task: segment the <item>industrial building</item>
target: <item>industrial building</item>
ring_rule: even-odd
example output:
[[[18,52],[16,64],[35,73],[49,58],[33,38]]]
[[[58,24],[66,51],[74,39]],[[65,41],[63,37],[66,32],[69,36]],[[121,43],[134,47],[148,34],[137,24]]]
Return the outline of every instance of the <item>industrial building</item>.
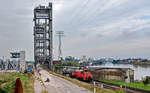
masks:
[[[11,59],[7,59],[7,60],[0,59],[0,70],[5,71],[9,71],[7,72],[12,71],[17,71],[24,72],[25,68],[26,60],[24,59],[26,59],[25,55],[25,51],[20,51],[18,52],[13,52],[9,53],[11,54]]]

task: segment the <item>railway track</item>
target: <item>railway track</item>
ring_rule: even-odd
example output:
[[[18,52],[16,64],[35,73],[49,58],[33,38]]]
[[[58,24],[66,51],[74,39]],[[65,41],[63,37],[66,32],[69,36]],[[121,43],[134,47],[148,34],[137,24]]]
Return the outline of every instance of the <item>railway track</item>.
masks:
[[[100,88],[102,87],[101,84],[102,86],[103,84],[103,88],[114,90],[120,89],[122,87],[120,85],[109,83],[104,82],[96,80],[93,81],[95,81],[97,86]],[[126,86],[122,86],[123,91],[126,93],[150,93],[150,91],[139,89],[138,88],[134,88]],[[68,75],[68,77],[69,77],[69,76]]]
[[[104,82],[100,81],[96,81],[98,80],[94,81],[96,82],[96,86],[97,84],[100,88],[103,84],[103,88],[110,89],[114,90],[119,89],[121,88],[120,85],[109,83]],[[126,92],[124,93],[150,93],[150,91],[139,89],[126,86],[122,86],[122,89]]]
[[[98,86],[100,89],[102,84],[103,84],[103,88],[114,90],[120,89],[121,87],[120,85],[109,83],[104,82],[96,80],[93,81],[95,81],[97,86]],[[123,89],[125,93],[150,93],[150,91],[140,89],[136,88],[134,88],[126,86],[122,86],[122,89]],[[68,75],[68,77],[69,77],[69,76]]]

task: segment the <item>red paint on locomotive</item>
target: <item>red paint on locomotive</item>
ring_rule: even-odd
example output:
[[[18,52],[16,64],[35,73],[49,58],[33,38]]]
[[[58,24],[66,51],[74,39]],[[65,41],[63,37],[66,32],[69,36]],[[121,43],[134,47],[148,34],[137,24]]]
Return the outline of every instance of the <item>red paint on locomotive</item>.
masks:
[[[73,72],[72,75],[72,76],[76,78],[84,81],[88,81],[92,80],[92,76],[90,72],[87,71],[89,70],[77,70]]]

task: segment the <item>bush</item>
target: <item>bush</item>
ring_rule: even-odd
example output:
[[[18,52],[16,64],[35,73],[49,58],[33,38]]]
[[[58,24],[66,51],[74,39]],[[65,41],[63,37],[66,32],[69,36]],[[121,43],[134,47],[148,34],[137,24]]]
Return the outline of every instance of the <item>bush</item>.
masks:
[[[26,70],[25,68],[24,73],[27,73],[27,69]]]
[[[142,81],[136,80],[134,80],[134,83],[141,84],[142,84]]]
[[[150,84],[150,76],[146,76],[146,77],[143,81],[144,85]]]
[[[57,68],[62,68],[64,67],[60,64],[55,64],[54,67]]]
[[[0,88],[0,93],[9,93],[6,91],[7,90],[1,87]]]
[[[48,93],[48,91],[44,90],[43,89],[41,93]]]
[[[34,86],[34,80],[33,76],[31,76],[27,74],[18,73],[14,72],[8,73],[10,72],[6,72],[2,74],[0,74],[0,93],[14,93],[14,91],[16,79],[18,76],[20,78],[23,86],[24,93],[33,93],[34,89],[33,86],[34,88],[33,84]]]
[[[116,90],[116,93],[124,93],[124,91],[120,89]]]
[[[62,65],[65,66],[76,66],[74,67],[79,66],[79,63],[75,61],[65,61],[67,62],[62,62]]]

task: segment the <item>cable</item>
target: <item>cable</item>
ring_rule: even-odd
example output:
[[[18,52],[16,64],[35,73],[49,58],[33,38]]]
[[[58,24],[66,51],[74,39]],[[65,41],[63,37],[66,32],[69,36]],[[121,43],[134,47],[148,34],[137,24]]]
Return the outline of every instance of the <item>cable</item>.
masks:
[[[90,21],[88,21],[86,25],[89,25],[91,23],[91,20],[95,19],[97,15],[98,13],[99,15],[98,9],[99,11],[101,7],[97,7],[94,12],[91,13],[91,14],[84,17],[85,20],[81,21],[80,19],[80,23],[79,21],[77,25],[80,25],[81,27],[81,24],[85,23],[86,19],[89,19]],[[90,16],[94,15],[95,16],[91,17]],[[91,19],[88,18],[90,17]],[[96,0],[98,1],[100,0]],[[103,3],[103,5],[104,5],[104,4]]]
[[[76,18],[79,14],[79,12],[81,12],[82,8],[83,10],[85,6],[86,7],[89,1],[90,0],[86,0],[83,5],[83,7],[82,5],[79,9],[78,7],[75,13],[72,17],[70,22],[68,23],[71,24],[72,24],[72,23],[75,17]],[[77,10],[78,10],[78,11],[77,12]]]
[[[79,19],[79,24],[82,20],[80,19],[86,18],[89,13],[89,10],[88,7],[86,12],[83,16],[79,17],[78,21]],[[100,1],[98,0],[95,2]],[[85,6],[85,8],[86,8],[86,7]]]
[[[79,25],[82,26],[82,23],[84,23],[84,21],[86,21],[87,19],[89,19],[89,13],[91,15],[97,13],[98,10],[99,10],[100,7],[97,7],[94,12],[91,11],[91,13],[89,12],[89,10],[87,10],[87,12],[82,16],[78,19],[79,21],[78,24],[74,25],[74,26]],[[98,3],[99,0],[96,0],[94,4],[96,3]],[[73,27],[73,24],[72,27]],[[88,9],[88,8],[87,8]],[[84,18],[84,19],[83,19]]]

